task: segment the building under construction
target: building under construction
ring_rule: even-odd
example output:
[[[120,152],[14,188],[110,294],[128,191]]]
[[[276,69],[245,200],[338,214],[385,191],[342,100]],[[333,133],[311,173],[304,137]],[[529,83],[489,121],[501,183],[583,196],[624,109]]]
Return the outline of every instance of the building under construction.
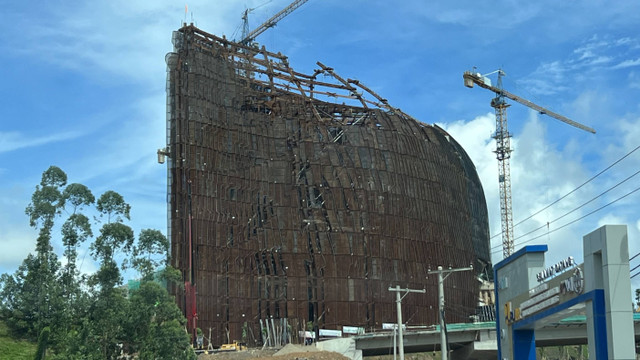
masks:
[[[344,325],[374,331],[396,321],[395,293],[389,291],[389,286],[426,290],[426,294],[411,294],[403,299],[403,317],[408,325],[428,325],[438,323],[437,279],[427,272],[440,266],[466,267],[473,263],[474,270],[452,274],[445,283],[447,322],[466,322],[475,311],[480,287],[476,277],[490,267],[488,220],[484,194],[474,166],[462,147],[443,129],[421,123],[391,105],[359,81],[343,77],[321,62],[313,74],[301,74],[291,68],[285,56],[211,35],[191,25],[173,33],[174,51],[167,55],[167,119],[168,193],[172,265],[183,272],[186,287],[173,289],[180,307],[185,311],[191,331],[197,325],[215,345],[237,340],[258,343],[287,338],[295,340],[299,330],[324,329],[342,330]]]

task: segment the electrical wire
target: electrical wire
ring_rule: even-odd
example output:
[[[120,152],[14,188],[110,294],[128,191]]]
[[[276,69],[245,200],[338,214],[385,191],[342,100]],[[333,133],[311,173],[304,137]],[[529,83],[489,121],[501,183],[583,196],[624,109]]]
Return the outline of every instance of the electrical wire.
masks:
[[[629,261],[631,261],[640,255],[640,252],[638,253],[629,259]]]
[[[519,236],[514,239],[514,241],[524,237],[546,226],[547,228],[551,224],[565,217],[578,210],[614,189],[628,180],[637,175],[640,174],[640,171],[637,172],[598,195],[588,201],[566,213],[555,219],[525,234]]]
[[[557,231],[568,226],[585,218],[613,204],[627,197],[640,190],[640,186],[630,192],[602,206],[580,217],[544,234],[536,236],[525,241],[519,243],[516,245],[521,245],[527,243],[544,236]],[[498,253],[502,250],[498,250],[491,253]]]
[[[626,158],[639,149],[640,149],[640,145],[635,148],[598,173],[587,180],[580,185],[543,208],[530,215],[526,218],[513,225],[514,228],[519,225],[552,206],[572,194],[576,191],[602,174]],[[503,234],[501,232],[490,237],[492,239]]]
[[[544,224],[526,233],[514,238],[514,242],[519,239],[531,234],[545,227],[547,227],[551,224],[567,216],[594,201],[598,198],[606,194],[617,187],[621,185],[632,178],[640,174],[640,170],[619,182],[613,186],[596,196],[586,202],[564,214],[559,217]],[[498,245],[491,248],[492,249],[497,248],[502,246]]]
[[[625,155],[612,164],[589,179],[568,193],[541,209],[515,224],[514,228],[517,226],[530,219],[534,216],[549,208],[581,188],[614,166],[640,148],[640,145]],[[633,175],[634,177],[637,173]]]

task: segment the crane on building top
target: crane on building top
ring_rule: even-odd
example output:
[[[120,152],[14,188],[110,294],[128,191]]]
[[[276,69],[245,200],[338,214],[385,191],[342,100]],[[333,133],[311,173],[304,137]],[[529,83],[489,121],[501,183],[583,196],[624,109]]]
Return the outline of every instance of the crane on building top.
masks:
[[[295,0],[293,2],[252,31],[248,32],[248,14],[250,11],[256,9],[247,9],[243,14],[243,29],[242,40],[239,42],[246,45],[250,43],[258,36],[268,29],[275,26],[278,22],[309,0]]]
[[[506,110],[510,105],[506,102],[506,98],[513,100],[539,112],[578,128],[596,134],[594,129],[574,121],[552,111],[535,104],[530,101],[513,94],[503,89],[502,84],[502,77],[506,74],[500,69],[484,75],[476,72],[465,71],[463,77],[465,86],[471,88],[476,84],[483,88],[494,92],[497,96],[491,100],[491,106],[495,109],[496,121],[496,131],[493,137],[496,141],[496,155],[498,162],[501,220],[502,232],[503,257],[505,258],[511,255],[514,249],[513,220],[511,195],[510,164],[509,160],[512,150],[510,146],[510,139],[511,135],[508,131]],[[498,73],[497,86],[492,86],[490,79],[486,76]]]
[[[255,10],[271,2],[271,0],[268,1],[263,3],[253,8],[245,8],[242,15],[242,22],[243,20],[241,39],[245,39],[247,38],[250,31],[249,26],[249,14],[253,12]]]

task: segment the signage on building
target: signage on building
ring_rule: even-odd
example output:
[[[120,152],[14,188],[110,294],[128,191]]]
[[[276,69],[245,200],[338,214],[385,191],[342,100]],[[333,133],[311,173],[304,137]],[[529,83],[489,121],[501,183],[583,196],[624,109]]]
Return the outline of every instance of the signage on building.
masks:
[[[382,325],[382,329],[385,330],[393,330],[398,328],[398,327],[397,323],[383,323]],[[403,330],[406,330],[406,324],[402,324]]]
[[[565,301],[569,298],[574,297],[580,294],[584,291],[584,278],[581,266],[576,266],[572,272],[566,271],[557,277],[544,282],[529,290],[525,299],[515,305],[512,314],[511,319],[507,318],[507,323],[520,320],[547,308]],[[538,274],[538,276],[549,276],[552,272],[555,274],[564,270],[569,266],[573,266],[573,257],[568,258],[551,267],[547,268]]]
[[[536,277],[538,282],[542,282],[552,277],[557,274],[561,273],[567,269],[575,266],[575,262],[573,256],[570,256],[560,261],[554,265],[547,268],[537,274]]]
[[[324,337],[342,337],[342,331],[338,330],[323,329],[319,329],[319,336]]]
[[[347,326],[343,326],[342,332],[345,334],[348,334],[361,335],[365,333],[365,329],[362,327]]]
[[[571,293],[580,294],[584,291],[584,278],[582,270],[578,266],[574,271],[572,276],[564,280],[560,284],[560,292],[563,294]]]

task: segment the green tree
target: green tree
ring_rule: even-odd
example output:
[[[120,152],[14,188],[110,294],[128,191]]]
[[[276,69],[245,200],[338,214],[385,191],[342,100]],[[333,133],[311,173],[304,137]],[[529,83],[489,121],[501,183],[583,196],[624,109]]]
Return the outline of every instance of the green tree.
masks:
[[[41,181],[32,195],[32,200],[24,212],[30,217],[30,225],[36,229],[40,224],[40,231],[36,245],[36,252],[40,255],[45,255],[53,250],[50,243],[51,237],[51,231],[54,224],[54,219],[60,212],[64,204],[64,198],[61,193],[60,188],[66,185],[67,179],[67,175],[59,167],[52,166],[43,173]]]
[[[53,329],[65,305],[60,300],[59,271],[60,265],[51,245],[51,234],[55,219],[60,213],[65,201],[60,188],[66,186],[67,176],[61,169],[55,166],[51,166],[43,173],[40,184],[36,186],[30,202],[25,211],[28,216],[32,227],[39,229],[39,233],[36,241],[36,256],[29,255],[13,276],[6,274],[2,276],[2,288],[0,295],[2,302],[0,310],[3,314],[11,330],[22,335],[35,339],[43,328],[49,326]]]
[[[130,355],[136,353],[140,359],[196,359],[189,343],[189,338],[184,329],[185,319],[172,298],[163,286],[153,281],[153,273],[162,267],[162,278],[180,283],[181,276],[179,271],[169,266],[169,241],[160,231],[148,229],[142,230],[136,242],[133,230],[124,222],[130,219],[130,207],[121,195],[113,191],[107,191],[96,200],[87,186],[74,183],[67,185],[67,176],[60,168],[53,166],[44,172],[40,183],[36,188],[26,210],[31,226],[39,230],[35,254],[29,254],[14,274],[0,274],[0,315],[14,333],[29,337],[35,341],[39,334],[44,336],[48,328],[49,359],[116,359],[123,350]],[[91,240],[90,248],[92,257],[99,262],[99,270],[90,276],[80,276],[76,266],[78,248],[81,244]],[[128,298],[126,291],[116,287],[122,282],[121,272],[130,264],[142,275],[141,287]],[[64,215],[65,219],[60,227],[60,240],[67,263],[63,268],[52,247],[53,231],[56,220]],[[84,211],[93,211],[93,205],[100,215],[95,221],[102,222],[98,236],[93,239],[92,222]]]
[[[98,295],[94,299],[94,301],[90,309],[89,321],[89,325],[91,329],[91,336],[88,340],[90,345],[100,349],[101,359],[116,359],[120,352],[119,344],[123,343],[127,340],[125,336],[125,325],[129,316],[129,305],[126,296],[125,290],[114,288],[107,289],[102,288]]]
[[[144,280],[153,280],[153,274],[160,266],[168,266],[169,260],[169,240],[160,231],[151,229],[145,229],[140,232],[138,239],[137,246],[134,247],[132,264],[135,269],[139,271]]]
[[[0,293],[0,300],[2,317],[11,331],[17,336],[26,337],[36,341],[38,334],[38,325],[41,321],[38,304],[40,287],[36,280],[35,272],[40,268],[38,258],[31,253],[24,260],[13,275],[3,274],[0,278],[2,286]]]
[[[97,208],[101,215],[102,216],[107,216],[107,223],[116,222],[123,222],[122,216],[128,220],[130,219],[130,205],[124,201],[124,199],[121,195],[114,191],[107,191],[98,199],[97,204]]]
[[[86,296],[81,289],[79,275],[76,267],[78,246],[93,236],[91,225],[89,218],[82,212],[86,206],[92,206],[95,202],[95,198],[89,189],[83,184],[73,183],[66,186],[62,193],[65,203],[65,208],[68,217],[61,227],[62,243],[65,249],[64,254],[67,261],[64,270],[61,275],[62,293],[64,297],[65,305],[59,326],[65,330],[62,333],[58,332],[56,336],[61,334],[67,335],[74,325],[74,319],[78,319],[80,315],[86,312]],[[66,343],[70,340],[68,336],[64,336],[57,344],[63,347],[69,346]],[[75,326],[79,326],[76,322]]]
[[[132,344],[133,350],[139,353],[140,359],[196,359],[190,344],[189,335],[184,331],[185,319],[176,305],[174,300],[161,285],[153,281],[143,281],[139,290],[134,291],[131,296],[131,312],[129,316],[129,326],[131,338],[137,340]]]
[[[93,236],[90,221],[87,216],[80,212],[84,206],[92,205],[95,201],[95,198],[91,192],[85,185],[72,183],[65,188],[62,195],[64,199],[70,215],[62,227],[62,242],[66,249],[64,254],[67,259],[67,276],[74,277],[77,255],[77,246]]]
[[[106,217],[107,221],[100,230],[100,234],[95,240],[91,246],[92,255],[95,259],[100,261],[101,265],[96,277],[99,285],[105,289],[112,288],[121,282],[121,278],[119,268],[115,260],[115,256],[120,250],[126,256],[132,249],[135,238],[133,230],[127,225],[123,223],[123,218],[129,220],[130,205],[126,203],[121,195],[113,191],[107,191],[97,200],[97,207],[101,217]]]
[[[101,217],[107,220],[100,229],[100,233],[90,247],[93,257],[100,262],[100,268],[94,276],[92,283],[98,286],[98,290],[93,293],[94,301],[89,311],[93,338],[90,338],[100,350],[103,359],[115,359],[120,350],[116,344],[124,342],[124,329],[122,325],[126,322],[128,305],[124,292],[115,288],[122,280],[119,266],[116,261],[116,257],[121,251],[125,258],[132,249],[135,238],[133,230],[124,223],[124,219],[129,220],[130,205],[126,203],[121,195],[113,191],[106,191],[97,201],[97,208]]]
[[[153,274],[159,267],[164,266],[160,279],[168,281],[179,281],[181,277],[180,272],[169,266],[169,240],[158,230],[144,229],[139,235],[137,245],[134,249],[132,264],[140,273],[142,277],[140,288],[131,294],[129,320],[129,338],[136,339],[131,345],[133,351],[139,353],[140,359],[195,359],[195,354],[190,345],[190,337],[184,330],[186,320],[165,288],[154,280]]]

